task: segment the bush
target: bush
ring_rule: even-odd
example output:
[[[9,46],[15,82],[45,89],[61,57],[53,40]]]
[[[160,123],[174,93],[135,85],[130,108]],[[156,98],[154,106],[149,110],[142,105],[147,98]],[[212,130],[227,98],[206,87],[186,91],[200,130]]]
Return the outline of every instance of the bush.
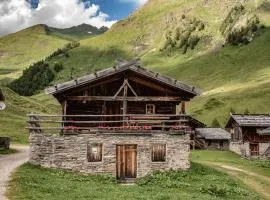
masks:
[[[33,95],[39,90],[43,89],[48,86],[50,82],[54,79],[54,74],[52,70],[49,67],[48,63],[47,63],[43,61],[38,61],[40,62],[35,63],[32,65],[27,69],[23,71],[23,75],[18,79],[10,83],[9,87],[16,92],[21,95],[25,96],[29,96]]]
[[[165,35],[164,41],[160,49],[160,51],[172,51],[173,49],[177,50],[178,48],[184,54],[187,52],[189,48],[192,50],[196,47],[201,38],[198,33],[199,32],[203,30],[204,30],[204,23],[199,20],[195,18],[189,19],[188,20],[185,16],[184,18],[182,18],[183,22],[182,25],[173,30],[168,31]]]
[[[201,188],[201,192],[204,193],[211,194],[209,195],[214,195],[220,197],[225,197],[227,194],[227,189],[225,188],[219,187],[216,185],[212,185],[212,184],[209,186],[205,186]]]
[[[215,118],[212,122],[211,127],[214,128],[220,128],[221,126],[218,120]]]
[[[55,63],[53,67],[54,71],[58,73],[59,72],[63,70],[63,66],[62,63]]]
[[[246,11],[245,7],[242,5],[234,7],[233,7],[222,24],[220,29],[221,33],[225,36],[226,44],[236,45],[243,44],[247,44],[252,41],[256,34],[255,34],[260,28],[259,24],[260,22],[258,17],[257,16]]]
[[[208,100],[207,101],[204,105],[204,108],[207,110],[211,110],[211,109],[224,106],[224,102],[219,100],[215,98],[212,98]]]
[[[62,55],[68,58],[69,56],[68,51],[81,45],[80,44],[79,42],[74,42],[66,44],[63,48],[60,48],[58,49],[50,55],[44,60],[49,61],[52,59],[52,58],[57,56]]]

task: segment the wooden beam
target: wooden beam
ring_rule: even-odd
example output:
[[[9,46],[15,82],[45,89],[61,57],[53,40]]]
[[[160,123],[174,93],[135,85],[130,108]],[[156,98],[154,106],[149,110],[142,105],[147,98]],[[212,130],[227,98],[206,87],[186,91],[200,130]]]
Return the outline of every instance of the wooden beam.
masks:
[[[116,98],[120,93],[125,86],[126,84],[125,80],[123,83],[116,93],[115,92],[114,98]]]
[[[126,99],[126,101],[150,101],[148,102],[155,101],[159,101],[174,102],[178,102],[182,101],[182,99],[181,97],[171,96],[139,96],[135,97],[127,96]],[[67,100],[74,101],[82,101],[86,100],[87,101],[123,101],[124,98],[122,97],[116,96],[118,97],[110,96],[69,96],[68,95]]]
[[[127,84],[125,84],[123,94],[123,114],[124,116],[127,112],[127,94],[128,88]],[[126,83],[128,81],[125,80],[124,82]]]
[[[156,84],[152,82],[150,82],[146,80],[136,77],[129,77],[129,79],[133,81],[146,86],[156,90],[164,92],[168,92],[175,93],[175,92],[168,88],[163,87]]]
[[[127,79],[126,83],[129,88],[136,97],[139,96],[137,94],[130,84],[129,83]]]
[[[102,85],[116,81],[122,78],[119,76],[115,76],[117,77],[114,77],[110,79],[106,79],[102,81],[98,82],[94,84],[89,85],[89,84],[87,85],[87,83],[86,83],[81,87],[83,88],[78,89],[77,91],[77,89],[73,92],[76,92],[76,93],[79,92],[84,91],[88,89],[96,87],[100,85]],[[72,95],[73,91],[71,91],[70,95],[71,93]],[[88,86],[84,86],[86,85]]]
[[[181,104],[181,114],[186,114],[186,108],[185,110],[186,105],[185,107],[185,101],[182,101]]]

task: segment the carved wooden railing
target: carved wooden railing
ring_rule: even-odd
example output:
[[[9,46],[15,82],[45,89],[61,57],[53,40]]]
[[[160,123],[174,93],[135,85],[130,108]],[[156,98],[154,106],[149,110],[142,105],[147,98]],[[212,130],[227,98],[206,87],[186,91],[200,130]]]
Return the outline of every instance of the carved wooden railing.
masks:
[[[46,130],[50,130],[59,131],[64,134],[85,133],[95,132],[99,131],[110,132],[159,132],[183,133],[187,133],[191,132],[189,125],[189,120],[188,116],[183,114],[173,115],[162,114],[148,115],[129,114],[123,115],[54,115],[32,114],[28,114],[29,119],[27,128],[31,131],[38,132],[43,132]]]

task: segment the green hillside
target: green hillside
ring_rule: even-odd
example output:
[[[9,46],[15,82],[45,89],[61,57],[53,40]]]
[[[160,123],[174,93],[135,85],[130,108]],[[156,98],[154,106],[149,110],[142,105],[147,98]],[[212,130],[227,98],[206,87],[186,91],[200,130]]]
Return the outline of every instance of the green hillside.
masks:
[[[124,20],[118,22],[107,32],[100,36],[80,41],[81,46],[71,51],[69,59],[57,58],[52,62],[62,62],[65,68],[56,78],[55,83],[70,79],[71,68],[75,68],[75,77],[112,65],[116,58],[127,58],[140,57],[144,65],[152,70],[156,70],[168,75],[195,85],[203,90],[203,94],[190,103],[190,112],[201,120],[210,125],[213,119],[217,118],[223,126],[230,111],[241,112],[247,111],[252,112],[270,112],[269,96],[270,86],[270,28],[270,2],[261,0],[256,1],[250,0],[244,2],[242,10],[233,14],[234,8],[240,6],[239,1],[235,0],[187,1],[174,1],[150,0],[146,5]],[[256,16],[259,21],[259,29],[250,40],[250,44],[242,44],[236,45],[226,44],[226,35],[222,34],[221,28],[231,13],[235,27],[229,24],[226,28],[232,33],[237,32],[237,28],[246,22],[251,20]],[[188,30],[200,22],[204,25],[204,30],[198,31],[198,27],[189,35],[199,37],[200,41],[192,49],[190,44],[187,48],[187,52],[183,55],[183,48],[172,47],[168,44],[165,50],[161,50],[167,42],[166,38],[169,33],[175,38],[177,28],[181,30]]]
[[[28,130],[26,129],[27,125],[27,119],[26,115],[31,112],[36,113],[46,113],[51,114],[59,112],[58,103],[51,97],[44,94],[41,94],[30,97],[23,97],[18,95],[9,89],[5,87],[1,87],[5,96],[6,100],[5,102],[7,106],[5,110],[0,112],[0,128],[1,126],[0,135],[3,136],[7,136],[11,138],[12,142],[19,143],[28,143]]]
[[[194,85],[202,89],[203,93],[189,103],[189,113],[211,126],[212,119],[216,118],[223,126],[230,111],[241,112],[270,113],[270,0],[247,0],[241,5],[238,0],[207,0],[203,1],[195,0],[150,0],[144,6],[125,19],[118,22],[108,31],[101,35],[80,40],[80,46],[68,51],[68,57],[60,55],[55,56],[47,62],[51,68],[55,63],[61,63],[65,69],[56,74],[52,84],[65,81],[78,76],[111,66],[116,59],[131,59],[139,56],[144,66]],[[18,77],[23,69],[30,64],[47,56],[53,51],[64,45],[67,41],[54,34],[47,35],[44,26],[37,26],[8,36],[0,38],[0,78],[11,78]],[[30,111],[45,112],[44,108],[47,101],[39,101],[46,97],[42,95],[27,98],[18,96],[5,88],[7,94],[14,97],[10,104],[13,109],[9,109],[1,113],[6,118],[0,122],[5,124],[5,134],[10,133],[16,127],[23,127],[25,113]],[[17,113],[22,102],[31,107],[25,107],[24,111]],[[25,52],[20,54],[16,52]]]
[[[48,35],[46,30],[46,26],[42,25],[37,25],[35,26],[16,33],[5,36],[0,38],[0,80],[6,78],[18,78],[21,74],[23,69],[27,68],[31,64],[44,58],[50,54],[58,48],[64,46],[68,41],[64,39],[57,37]]]
[[[59,37],[65,38],[73,40],[78,40],[101,34],[107,31],[108,29],[109,28],[105,27],[98,28],[94,26],[87,24],[80,24],[82,25],[74,26],[73,26],[69,28],[64,28],[62,29],[58,28],[48,27],[48,30],[49,34],[58,36]]]

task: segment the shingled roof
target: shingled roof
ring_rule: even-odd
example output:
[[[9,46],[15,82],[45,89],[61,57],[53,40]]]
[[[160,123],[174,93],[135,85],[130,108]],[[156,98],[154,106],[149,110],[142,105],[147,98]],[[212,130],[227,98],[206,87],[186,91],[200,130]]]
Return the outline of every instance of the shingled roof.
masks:
[[[187,92],[195,96],[199,94],[200,94],[200,90],[192,86],[176,80],[172,78],[165,76],[161,75],[158,73],[150,71],[142,67],[140,63],[138,63],[138,60],[133,60],[131,61],[123,61],[119,62],[116,66],[105,69],[76,79],[60,84],[58,84],[52,87],[45,89],[45,93],[48,94],[56,94],[60,92],[66,91],[66,90],[84,85],[99,80],[108,76],[110,76],[129,70],[144,76],[151,79],[156,80],[171,87]]]
[[[207,140],[227,140],[231,139],[231,134],[226,131],[220,128],[198,128],[194,131],[196,131],[196,135],[201,136],[201,138],[203,138]]]
[[[230,118],[226,126],[227,127],[229,127],[232,122],[234,121],[240,126],[258,127],[270,127],[270,114],[230,114]]]

